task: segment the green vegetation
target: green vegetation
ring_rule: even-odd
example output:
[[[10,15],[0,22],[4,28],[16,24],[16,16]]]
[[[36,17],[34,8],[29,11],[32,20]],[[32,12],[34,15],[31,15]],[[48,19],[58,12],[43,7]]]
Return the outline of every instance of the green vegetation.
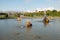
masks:
[[[37,17],[42,16],[43,18],[44,14],[44,11],[39,11],[39,12],[27,13],[24,14],[24,16],[30,16],[28,17],[39,16]],[[55,16],[60,17],[60,11],[54,10],[53,11],[47,10],[46,13],[47,16],[57,17]]]
[[[6,13],[0,13],[0,19],[8,18],[8,14]]]
[[[0,13],[0,19],[3,18],[16,18],[21,16],[19,15],[23,15],[25,17],[43,17],[44,15],[44,11],[40,11],[38,12],[32,12],[28,13],[30,12],[21,13],[15,12],[17,13],[8,13],[10,14],[6,13]],[[47,16],[58,17],[60,17],[60,11],[55,10],[49,11],[51,10],[47,10],[46,13]]]

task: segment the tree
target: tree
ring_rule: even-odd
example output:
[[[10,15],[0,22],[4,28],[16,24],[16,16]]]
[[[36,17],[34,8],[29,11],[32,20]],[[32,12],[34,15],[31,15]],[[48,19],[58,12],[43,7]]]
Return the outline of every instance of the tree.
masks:
[[[49,10],[47,10],[46,13],[48,16],[51,16],[51,11]]]
[[[52,12],[53,16],[56,16],[57,12],[57,10],[53,10]]]

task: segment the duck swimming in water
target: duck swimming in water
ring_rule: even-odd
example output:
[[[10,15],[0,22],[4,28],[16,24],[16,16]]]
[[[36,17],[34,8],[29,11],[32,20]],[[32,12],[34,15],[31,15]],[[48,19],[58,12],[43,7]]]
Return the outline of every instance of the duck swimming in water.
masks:
[[[45,23],[49,23],[49,19],[46,17],[44,17],[43,22]]]
[[[17,21],[21,21],[21,18],[19,17],[18,16]]]
[[[32,25],[33,24],[29,21],[26,21],[26,25],[27,27],[31,27]]]

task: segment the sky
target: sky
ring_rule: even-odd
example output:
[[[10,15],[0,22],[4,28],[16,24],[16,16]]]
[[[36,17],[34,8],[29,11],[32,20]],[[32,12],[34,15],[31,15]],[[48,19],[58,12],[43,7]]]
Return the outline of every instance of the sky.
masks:
[[[51,9],[55,9],[60,10],[60,0],[0,0],[0,11],[25,11],[30,10],[30,11],[38,9],[41,9],[39,10],[46,8]]]

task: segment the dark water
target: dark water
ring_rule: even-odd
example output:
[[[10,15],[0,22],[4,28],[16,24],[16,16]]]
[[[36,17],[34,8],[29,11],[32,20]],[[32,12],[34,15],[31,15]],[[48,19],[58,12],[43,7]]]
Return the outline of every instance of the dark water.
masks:
[[[44,24],[41,19],[22,19],[22,21],[18,21],[15,19],[2,19],[4,20],[0,20],[0,40],[60,40],[60,19],[55,19],[48,23],[49,24]],[[30,20],[32,24],[32,27],[26,27],[25,22],[26,24],[26,20]]]

